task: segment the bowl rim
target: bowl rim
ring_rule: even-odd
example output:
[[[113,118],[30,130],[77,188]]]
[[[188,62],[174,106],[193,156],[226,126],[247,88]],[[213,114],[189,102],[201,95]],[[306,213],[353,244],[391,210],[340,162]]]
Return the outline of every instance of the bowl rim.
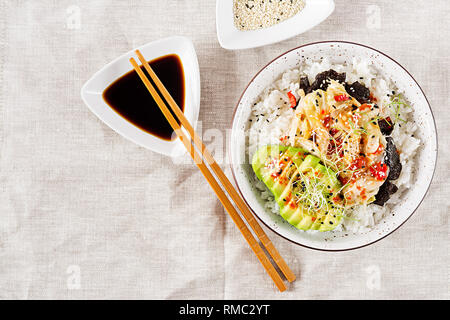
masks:
[[[395,63],[405,71],[417,85],[424,97],[430,111],[434,126],[436,147],[435,152],[435,157],[431,179],[422,198],[414,210],[412,210],[408,217],[396,227],[381,237],[363,245],[340,249],[325,249],[306,245],[291,239],[283,235],[279,232],[275,230],[269,225],[255,212],[246,199],[239,185],[236,177],[235,168],[233,164],[231,149],[232,139],[229,140],[228,145],[228,156],[230,160],[230,167],[235,184],[239,193],[250,210],[266,227],[279,236],[293,243],[302,247],[318,251],[335,252],[349,251],[369,246],[387,237],[397,230],[410,219],[420,206],[428,193],[434,177],[436,170],[439,148],[438,139],[438,135],[435,118],[429,101],[422,88],[410,72],[394,59],[381,51],[370,46],[354,42],[341,40],[326,40],[324,41],[310,42],[291,49],[277,56],[265,65],[254,75],[245,88],[239,98],[233,113],[230,127],[233,132],[233,126],[239,105],[245,93],[250,85],[262,71],[275,61],[292,51],[305,47],[320,44],[343,43],[362,47],[373,50],[389,59]]]

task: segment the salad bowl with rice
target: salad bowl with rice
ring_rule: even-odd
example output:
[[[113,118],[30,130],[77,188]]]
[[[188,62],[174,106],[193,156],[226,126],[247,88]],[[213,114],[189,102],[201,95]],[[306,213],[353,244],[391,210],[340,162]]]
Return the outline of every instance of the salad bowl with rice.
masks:
[[[424,197],[433,177],[437,154],[436,131],[432,112],[424,93],[409,73],[395,61],[377,50],[359,44],[333,41],[309,44],[294,49],[273,60],[254,77],[240,98],[233,120],[230,150],[231,165],[236,184],[250,208],[267,226],[280,235],[298,244],[314,249],[335,251],[358,248],[380,240],[402,225],[417,208]]]

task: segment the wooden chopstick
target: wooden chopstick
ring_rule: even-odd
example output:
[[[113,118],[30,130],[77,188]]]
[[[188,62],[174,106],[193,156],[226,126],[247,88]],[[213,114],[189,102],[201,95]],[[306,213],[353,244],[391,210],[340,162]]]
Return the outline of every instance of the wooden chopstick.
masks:
[[[180,125],[178,123],[174,118],[161,98],[134,59],[132,57],[130,61],[141,79],[149,91],[171,126],[187,149],[196,164],[210,185],[248,243],[265,269],[271,277],[280,291],[286,290],[286,287],[281,278],[255,239],[226,196],[223,191],[206,166],[202,161],[200,162],[197,160],[201,158],[193,147],[190,140],[181,129]]]
[[[286,287],[281,278],[245,224],[219,185],[206,166],[203,161],[200,162],[197,160],[201,158],[193,147],[190,140],[181,129],[181,127],[175,119],[161,98],[134,59],[132,57],[130,61],[136,71],[158,105],[174,131],[178,134],[180,139],[190,154],[196,164],[202,173],[237,226],[263,266],[273,280],[280,291],[284,291]]]
[[[186,129],[193,139],[194,143],[197,147],[201,151],[207,162],[241,212],[246,220],[261,242],[269,253],[276,264],[289,282],[293,282],[296,278],[294,274],[290,269],[285,261],[281,256],[259,224],[257,222],[242,198],[237,192],[231,183],[198,136],[193,128],[170,94],[150,66],[139,50],[135,50],[136,54],[146,70],[168,103],[172,110],[178,118],[185,129]]]

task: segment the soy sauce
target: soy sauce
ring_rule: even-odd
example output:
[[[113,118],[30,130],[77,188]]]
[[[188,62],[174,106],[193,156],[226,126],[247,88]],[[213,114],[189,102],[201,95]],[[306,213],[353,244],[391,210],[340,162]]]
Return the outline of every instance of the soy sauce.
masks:
[[[147,89],[136,72],[132,70],[115,81],[107,88],[103,91],[103,98],[110,107],[125,119],[134,125],[146,132],[165,140],[169,141],[176,138],[170,125]],[[183,66],[179,57],[175,54],[171,54],[149,61],[149,63],[153,70],[167,89],[182,111],[184,111],[185,90]],[[142,65],[141,68],[147,76],[147,78],[151,79]],[[155,84],[151,81],[153,85],[162,98],[162,96]]]

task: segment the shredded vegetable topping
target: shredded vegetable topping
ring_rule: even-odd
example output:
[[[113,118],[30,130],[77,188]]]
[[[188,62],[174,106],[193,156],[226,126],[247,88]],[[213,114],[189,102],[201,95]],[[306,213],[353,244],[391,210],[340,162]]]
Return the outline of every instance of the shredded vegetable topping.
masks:
[[[326,90],[317,89],[301,98],[295,111],[296,115],[290,126],[288,137],[284,142],[290,145],[304,148],[321,159],[324,164],[336,172],[337,177],[343,185],[341,192],[343,194],[346,206],[371,203],[387,176],[387,166],[383,164],[383,159],[386,141],[381,132],[378,123],[380,119],[380,108],[374,103],[360,103],[347,92],[344,85],[331,79],[330,83]],[[323,192],[313,192],[317,189],[323,189],[324,186],[315,185],[313,180],[307,187],[309,192],[298,199],[311,208],[318,204],[323,205],[328,202],[323,197]],[[396,108],[404,103],[397,96],[390,106]],[[402,121],[399,117],[395,119]]]

